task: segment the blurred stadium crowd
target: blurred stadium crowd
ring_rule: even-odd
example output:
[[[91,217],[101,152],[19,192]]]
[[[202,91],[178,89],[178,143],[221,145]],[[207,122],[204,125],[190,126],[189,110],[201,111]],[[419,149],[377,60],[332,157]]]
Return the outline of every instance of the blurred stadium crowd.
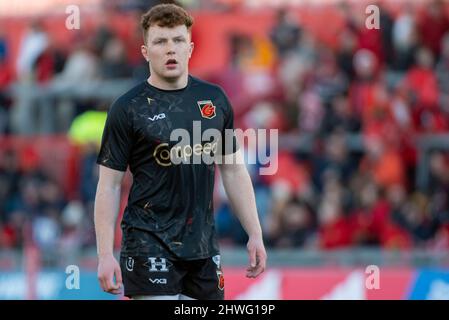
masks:
[[[314,248],[329,249],[359,246],[372,246],[393,249],[426,248],[436,250],[449,247],[449,159],[443,150],[431,150],[426,187],[416,184],[419,155],[418,138],[449,132],[449,22],[446,4],[432,0],[422,6],[404,5],[396,12],[381,7],[380,29],[366,29],[364,10],[355,15],[350,6],[343,2],[334,7],[343,19],[344,25],[331,46],[321,41],[292,11],[281,9],[276,12],[271,30],[263,39],[235,32],[229,36],[229,64],[219,72],[201,75],[204,79],[220,84],[228,94],[235,110],[237,128],[279,129],[281,137],[293,137],[293,143],[280,144],[277,174],[270,176],[258,175],[259,165],[248,165],[255,187],[256,199],[268,246],[278,248]],[[0,29],[0,135],[18,137],[39,134],[58,135],[75,132],[74,124],[92,116],[100,125],[110,101],[103,99],[72,99],[72,108],[54,118],[34,115],[25,95],[10,95],[10,87],[16,84],[61,86],[117,79],[145,80],[148,75],[140,52],[141,34],[137,28],[134,37],[122,39],[109,26],[115,22],[100,17],[96,33],[82,35],[70,51],[54,45],[46,30],[39,21],[33,21],[23,38],[19,52],[12,64],[4,31]],[[95,243],[93,224],[93,207],[97,178],[96,154],[98,145],[92,142],[82,145],[75,143],[75,164],[69,189],[51,170],[58,160],[51,160],[44,169],[41,165],[43,155],[29,146],[15,153],[14,143],[0,145],[0,248],[21,248],[26,241],[33,241],[44,250],[60,249],[67,251],[94,247]],[[245,234],[232,214],[218,179],[215,206],[218,233],[224,245],[244,245],[246,240]],[[307,146],[300,144],[301,138],[311,142]],[[123,200],[130,183],[128,178]]]

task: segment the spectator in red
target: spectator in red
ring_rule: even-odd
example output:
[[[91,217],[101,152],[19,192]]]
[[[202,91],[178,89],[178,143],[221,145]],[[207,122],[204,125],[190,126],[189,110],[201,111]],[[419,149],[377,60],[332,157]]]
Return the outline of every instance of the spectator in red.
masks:
[[[35,71],[35,78],[38,83],[45,83],[52,79],[55,75],[59,73],[63,70],[65,62],[65,56],[55,42],[50,38],[48,46],[42,54],[37,59],[34,67]]]
[[[376,56],[376,59],[380,65],[383,65],[385,59],[384,40],[386,45],[391,40],[392,24],[391,19],[384,9],[382,11],[380,19],[385,24],[382,24],[382,29],[368,29],[365,24],[365,20],[363,16],[354,13],[348,2],[342,2],[340,5],[340,9],[343,15],[343,19],[345,20],[346,24],[345,28],[349,29],[356,34],[357,44],[356,48],[359,50],[368,50]]]
[[[441,50],[441,41],[443,36],[449,29],[449,20],[446,15],[444,2],[440,0],[432,0],[429,4],[425,6],[425,10],[421,16],[419,22],[419,28],[421,39],[422,44],[427,47],[431,50],[435,57],[439,57]]]
[[[408,92],[415,95],[415,103],[418,107],[433,108],[437,106],[439,93],[437,80],[433,69],[434,61],[434,57],[431,51],[425,47],[421,47],[417,52],[415,58],[415,64],[407,73],[404,80],[406,88],[410,91]]]
[[[318,210],[319,224],[319,247],[323,249],[334,249],[347,247],[352,245],[353,229],[349,221],[343,214],[341,205],[331,200],[323,200]]]
[[[398,208],[399,208],[407,201],[405,189],[400,185],[394,185],[388,188],[388,199],[382,196],[383,192],[373,181],[360,175],[351,188],[352,193],[356,195],[357,208],[350,217],[350,222],[353,230],[353,244],[365,246],[370,245],[380,246],[387,249],[400,249],[409,248],[412,244],[412,239],[406,228],[406,225],[402,224],[403,221],[395,221],[392,216]]]
[[[0,55],[0,93],[8,87],[11,83],[13,79],[13,74],[10,65],[5,56]]]
[[[344,207],[343,203],[345,198],[344,191],[345,191],[339,180],[338,176],[333,172],[329,172],[325,179],[324,189],[318,209],[318,218],[319,228],[318,232],[319,238],[319,247],[326,249],[333,249],[347,247],[352,245],[354,230],[353,226],[344,211]]]
[[[8,50],[6,40],[3,36],[0,30],[0,134],[4,133],[8,130],[9,124],[9,114],[8,114],[11,101],[10,97],[6,93],[6,91],[13,80],[13,73],[11,68],[10,63],[7,58]]]
[[[365,139],[366,154],[363,158],[360,165],[360,170],[365,173],[371,175],[375,182],[382,188],[387,188],[393,185],[406,185],[406,177],[404,169],[404,166],[401,155],[395,147],[384,141],[380,136],[373,135]]]
[[[433,69],[433,57],[432,52],[428,49],[423,47],[418,50],[416,57],[416,63],[414,67],[408,71],[404,80],[404,84],[412,98],[413,106],[413,117],[415,126],[418,131],[431,132],[441,132],[447,130],[448,126],[447,121],[441,112],[439,105],[439,91],[437,78]]]
[[[378,63],[374,54],[367,50],[360,50],[355,53],[353,62],[356,76],[349,89],[349,97],[352,109],[355,116],[361,118],[366,114],[366,110],[371,108],[375,103],[374,97],[375,99],[374,91],[378,83]]]
[[[379,245],[382,231],[385,224],[390,214],[390,210],[388,205],[385,200],[381,197],[379,187],[368,174],[357,174],[354,178],[351,184],[350,189],[353,196],[353,211],[349,217],[349,221],[354,231],[352,237],[353,245],[360,245],[364,246],[369,245]]]

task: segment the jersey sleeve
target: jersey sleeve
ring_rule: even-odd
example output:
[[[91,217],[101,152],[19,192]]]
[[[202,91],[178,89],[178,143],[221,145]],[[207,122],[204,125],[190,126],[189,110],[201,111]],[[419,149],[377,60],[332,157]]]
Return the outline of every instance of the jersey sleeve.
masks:
[[[126,107],[120,100],[116,100],[110,107],[103,132],[100,149],[97,159],[97,164],[121,171],[126,171],[128,164],[132,142],[132,128]]]
[[[232,106],[228,98],[224,92],[223,92],[225,103],[226,101],[226,106],[224,124],[222,132],[221,155],[226,155],[235,153],[239,148],[235,133],[234,124],[234,114]]]

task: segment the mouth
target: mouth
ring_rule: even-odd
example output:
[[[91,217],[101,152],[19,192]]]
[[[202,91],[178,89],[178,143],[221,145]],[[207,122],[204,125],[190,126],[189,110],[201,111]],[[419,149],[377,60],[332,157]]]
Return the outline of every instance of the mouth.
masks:
[[[172,68],[176,67],[178,63],[175,59],[169,59],[165,64],[167,67]]]

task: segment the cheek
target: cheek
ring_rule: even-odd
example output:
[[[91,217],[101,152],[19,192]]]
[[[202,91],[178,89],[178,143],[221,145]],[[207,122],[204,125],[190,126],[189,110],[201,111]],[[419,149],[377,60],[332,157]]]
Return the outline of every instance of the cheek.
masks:
[[[191,54],[190,52],[190,48],[187,48],[183,50],[183,55],[185,61],[186,59],[186,62],[189,58]]]
[[[152,48],[152,49],[148,51],[148,55],[149,57],[158,58],[161,56],[160,50],[156,49],[157,48]]]
[[[153,66],[158,67],[162,67],[162,66],[164,63],[164,59],[159,55],[153,55],[151,56],[150,57],[150,61],[151,61]]]

